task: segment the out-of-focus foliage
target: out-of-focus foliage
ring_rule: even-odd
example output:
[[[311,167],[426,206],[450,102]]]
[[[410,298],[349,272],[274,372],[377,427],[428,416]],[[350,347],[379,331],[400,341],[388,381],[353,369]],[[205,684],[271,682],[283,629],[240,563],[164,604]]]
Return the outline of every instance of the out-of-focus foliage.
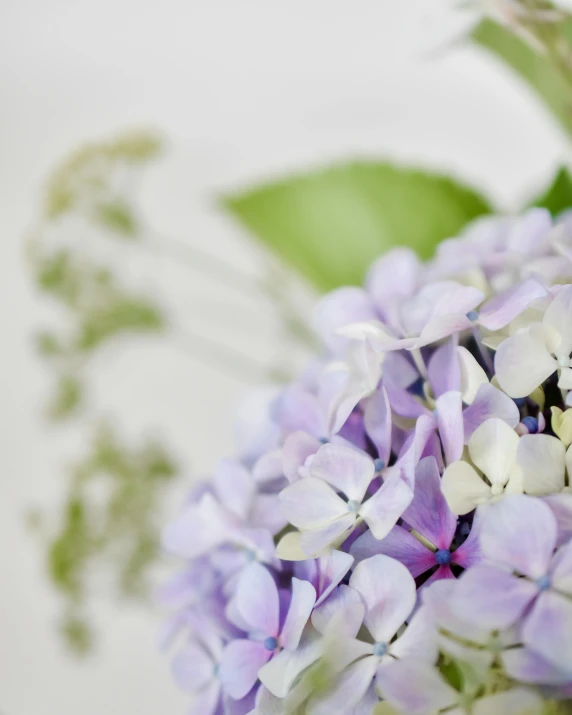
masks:
[[[122,194],[125,190],[124,183],[130,171],[135,167],[141,166],[158,155],[161,148],[160,140],[152,133],[140,131],[121,135],[108,141],[87,144],[70,156],[52,175],[47,185],[45,199],[45,214],[50,219],[59,218],[73,211],[80,211],[87,214],[97,222],[125,237],[131,237],[136,233],[137,220],[133,212],[133,208]]]
[[[567,167],[561,167],[557,172],[551,184],[539,197],[532,201],[531,205],[547,208],[554,217],[562,212],[570,209],[572,205],[572,177]]]
[[[555,23],[525,23],[516,28],[526,33],[519,36],[515,33],[514,28],[504,27],[488,19],[483,20],[472,32],[472,40],[489,51],[520,75],[537,94],[567,133],[572,135],[572,20],[565,16],[562,21]]]
[[[250,229],[257,238],[308,279],[320,290],[329,290],[342,285],[361,284],[366,269],[376,257],[394,245],[408,245],[425,258],[430,256],[438,242],[456,234],[471,220],[492,210],[488,202],[475,191],[447,177],[375,162],[357,162],[289,178],[224,198],[224,206]]]
[[[175,466],[161,445],[149,440],[137,448],[125,447],[109,425],[103,424],[96,430],[89,453],[72,471],[70,488],[58,532],[51,543],[48,556],[49,571],[53,581],[67,599],[67,607],[62,620],[63,630],[72,646],[79,652],[85,652],[91,644],[92,632],[83,610],[89,596],[88,587],[98,567],[112,565],[111,576],[119,597],[145,597],[150,585],[147,578],[149,568],[157,556],[161,523],[160,513],[157,508],[165,487],[175,476]]]
[[[45,413],[52,422],[79,419],[90,450],[76,462],[69,476],[67,497],[57,524],[50,528],[47,558],[49,575],[65,599],[62,630],[70,647],[82,654],[93,644],[92,626],[86,616],[94,574],[106,567],[121,597],[143,598],[148,591],[147,573],[157,554],[162,499],[167,486],[176,473],[173,461],[161,444],[147,440],[135,448],[124,446],[109,424],[103,424],[91,402],[84,368],[96,353],[107,344],[128,335],[159,334],[167,328],[163,308],[150,296],[127,288],[108,263],[90,258],[80,237],[74,245],[60,245],[53,239],[60,222],[75,218],[96,225],[110,237],[139,240],[140,225],[129,189],[132,179],[160,149],[155,135],[140,132],[84,147],[55,171],[47,185],[43,219],[28,243],[28,258],[38,290],[50,298],[60,318],[55,327],[41,330],[36,336],[36,348],[53,372],[54,387]]]

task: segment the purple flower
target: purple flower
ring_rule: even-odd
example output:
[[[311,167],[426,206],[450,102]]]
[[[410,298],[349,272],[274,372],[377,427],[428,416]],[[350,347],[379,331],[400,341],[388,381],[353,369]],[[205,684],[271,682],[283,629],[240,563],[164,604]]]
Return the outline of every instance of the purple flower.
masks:
[[[531,690],[517,687],[500,693],[477,698],[460,693],[447,683],[435,668],[426,663],[413,660],[393,661],[379,674],[378,683],[380,691],[389,704],[408,715],[432,715],[442,710],[456,714],[469,713],[475,715],[540,715],[543,709],[543,703],[540,697]]]
[[[491,629],[504,629],[521,622],[522,642],[529,648],[557,668],[572,661],[572,542],[562,546],[553,556],[557,541],[557,526],[555,518],[547,505],[531,497],[514,495],[488,507],[481,534],[482,553],[487,562],[471,568],[462,576],[452,602],[453,609],[461,617],[472,620],[477,625]]]
[[[241,699],[246,696],[258,681],[259,672],[268,661],[284,649],[292,652],[296,650],[315,603],[316,595],[314,588],[310,583],[294,578],[292,582],[292,596],[288,608],[284,604],[284,594],[280,593],[273,578],[268,570],[259,564],[253,563],[243,571],[237,585],[235,597],[229,605],[228,618],[247,634],[247,638],[237,639],[227,645],[221,659],[219,676],[225,690],[233,699]]]
[[[338,645],[342,659],[350,653],[350,663],[335,680],[335,684],[324,694],[318,694],[310,699],[308,711],[312,715],[341,715],[349,712],[373,691],[375,676],[396,658],[412,658],[433,662],[437,656],[435,632],[426,612],[421,610],[412,618],[405,632],[395,639],[396,634],[410,618],[416,602],[414,581],[403,565],[387,556],[377,555],[359,564],[355,569],[350,580],[350,587],[359,593],[365,606],[364,624],[372,640],[367,641],[348,639]]]
[[[432,456],[421,460],[416,468],[415,490],[413,500],[402,516],[404,526],[395,526],[383,540],[377,541],[370,530],[356,540],[350,551],[358,562],[377,554],[384,554],[398,560],[408,568],[414,578],[432,570],[428,583],[443,578],[454,578],[451,568],[453,564],[466,568],[478,562],[480,557],[477,530],[473,528],[468,537],[457,549],[453,546],[458,524],[457,516],[451,511],[441,491],[441,481],[436,461]]]
[[[320,448],[308,466],[309,475],[288,486],[280,495],[280,501],[285,515],[289,522],[301,530],[295,541],[291,533],[277,547],[280,558],[299,560],[315,556],[335,543],[343,543],[359,522],[365,521],[375,534],[382,538],[396,521],[413,496],[411,490],[396,471],[371,497],[366,499],[368,487],[376,476],[375,462],[369,456],[355,449],[337,444],[326,444]]]

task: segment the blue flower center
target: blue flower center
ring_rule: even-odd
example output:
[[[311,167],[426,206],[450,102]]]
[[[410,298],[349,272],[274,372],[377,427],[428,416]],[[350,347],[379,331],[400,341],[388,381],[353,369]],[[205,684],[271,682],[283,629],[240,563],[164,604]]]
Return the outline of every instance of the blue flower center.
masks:
[[[477,320],[478,316],[478,314],[476,310],[470,310],[466,315],[466,316],[469,320],[473,321]]]
[[[277,648],[278,642],[276,638],[274,637],[267,637],[264,642],[264,647],[269,651],[273,651]]]
[[[361,505],[359,501],[355,500],[349,500],[347,504],[349,511],[354,513],[358,511]]]
[[[536,580],[536,584],[538,587],[540,591],[545,591],[551,588],[551,583],[550,579],[548,575],[543,575],[545,576],[542,576]]]
[[[376,642],[373,647],[373,654],[376,656],[381,657],[387,653],[387,649],[388,649],[387,643],[380,642]]]
[[[318,441],[323,445],[329,443],[329,439],[326,437],[320,437]]]
[[[537,418],[532,416],[528,416],[523,418],[521,422],[527,429],[530,434],[534,434],[538,432],[539,427]]]
[[[376,458],[374,462],[375,471],[377,472],[381,472],[385,467],[385,461],[380,458]]]
[[[437,563],[441,566],[449,565],[451,561],[451,552],[446,549],[439,549],[435,554],[435,558]]]

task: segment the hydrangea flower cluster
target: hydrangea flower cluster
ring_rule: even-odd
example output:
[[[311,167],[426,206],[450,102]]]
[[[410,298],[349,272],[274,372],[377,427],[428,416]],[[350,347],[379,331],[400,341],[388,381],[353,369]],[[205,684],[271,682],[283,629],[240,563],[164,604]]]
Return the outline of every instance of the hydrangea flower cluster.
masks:
[[[284,712],[317,715],[369,715],[373,713],[506,715],[541,712],[548,701],[572,699],[572,221],[565,216],[554,222],[543,209],[533,209],[520,217],[485,219],[471,226],[462,236],[442,243],[432,261],[423,265],[407,248],[394,249],[371,266],[364,288],[345,287],[322,298],[314,315],[325,353],[297,380],[243,414],[244,434],[249,436],[238,459],[222,460],[210,481],[193,492],[179,517],[164,530],[164,548],[183,559],[184,567],[161,591],[161,601],[173,611],[162,638],[166,644],[179,638],[171,669],[178,684],[192,695],[194,715],[277,715]]]

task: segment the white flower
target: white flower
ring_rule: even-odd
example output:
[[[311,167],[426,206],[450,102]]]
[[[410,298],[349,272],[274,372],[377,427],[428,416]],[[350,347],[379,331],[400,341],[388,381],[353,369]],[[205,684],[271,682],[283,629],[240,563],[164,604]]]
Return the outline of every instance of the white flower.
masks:
[[[486,421],[475,430],[468,443],[468,449],[471,460],[487,479],[487,482],[470,463],[463,461],[454,462],[445,470],[442,480],[442,491],[450,507],[454,513],[461,515],[469,512],[479,505],[498,500],[506,492],[514,492],[518,493],[522,491],[522,475],[516,459],[519,438],[515,431],[505,422],[497,417]]]
[[[562,441],[553,436],[542,434],[524,435],[520,438],[517,450],[517,462],[522,472],[522,482],[523,490],[530,495],[541,496],[563,492],[572,492],[571,488],[566,483],[566,472],[572,475],[572,447],[566,449]]]
[[[504,340],[498,348],[495,358],[496,375],[502,389],[513,398],[527,397],[558,369],[559,375],[559,388],[567,390],[572,388],[572,373],[570,357],[572,350],[572,284],[560,290],[546,310],[541,323],[534,323],[527,328]]]

